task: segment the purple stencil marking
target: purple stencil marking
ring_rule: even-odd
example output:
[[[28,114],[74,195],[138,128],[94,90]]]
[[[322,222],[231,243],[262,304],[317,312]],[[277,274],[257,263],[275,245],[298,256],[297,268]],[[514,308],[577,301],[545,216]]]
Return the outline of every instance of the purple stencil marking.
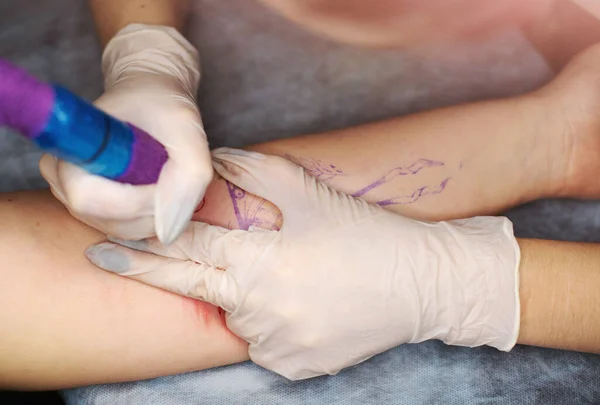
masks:
[[[361,197],[373,190],[378,188],[398,177],[417,174],[422,170],[430,168],[445,166],[444,162],[427,159],[419,159],[408,166],[402,166],[394,168],[378,179],[352,194],[353,197]],[[326,164],[318,160],[307,158],[299,158],[286,154],[285,157],[298,165],[304,167],[307,173],[321,181],[327,183],[339,176],[347,176],[342,170],[333,165]],[[443,180],[437,187],[424,186],[407,195],[390,198],[376,202],[379,206],[387,206],[399,204],[408,204],[416,202],[422,197],[439,194],[444,191],[447,184],[451,179],[450,177]]]
[[[228,192],[232,202],[235,215],[240,229],[248,230],[252,226],[280,230],[278,225],[282,220],[282,214],[274,211],[266,205],[267,201],[261,198],[248,194],[243,190],[227,181]],[[426,159],[419,159],[410,165],[398,167],[393,169],[372,183],[351,195],[355,197],[360,197],[398,177],[416,174],[425,169],[444,166],[443,162]],[[326,164],[319,160],[308,158],[297,158],[290,155],[284,155],[287,159],[304,168],[307,173],[321,181],[327,183],[340,176],[347,176],[342,170],[331,164]],[[407,195],[399,196],[374,202],[383,207],[395,205],[416,203],[421,198],[442,193],[451,179],[449,176],[436,187],[424,186],[419,188]]]
[[[444,191],[447,184],[452,178],[445,178],[436,188],[431,188],[428,186],[421,187],[410,194],[405,196],[401,196],[376,202],[379,205],[383,207],[393,205],[411,204],[417,201],[422,197],[426,196],[439,194]]]
[[[247,230],[252,226],[273,230],[279,230],[277,223],[281,221],[282,217],[281,213],[275,212],[266,206],[267,201],[261,198],[250,195],[243,190],[226,180],[228,192],[232,202],[235,215],[240,229]]]
[[[399,176],[412,175],[417,174],[421,169],[439,166],[444,166],[443,162],[429,160],[427,159],[421,159],[406,167],[398,167],[391,170],[386,174],[377,180],[351,195],[355,197],[359,197]]]
[[[238,204],[239,200],[243,199],[246,194],[246,192],[228,181],[226,181],[227,189],[228,187],[228,192],[232,201],[235,215],[241,228],[246,230],[249,228],[245,228],[242,224],[243,220]]]
[[[345,176],[344,172],[332,164],[326,164],[319,160],[308,158],[299,158],[286,154],[284,157],[296,164],[303,167],[308,174],[325,183],[327,183],[339,176]]]

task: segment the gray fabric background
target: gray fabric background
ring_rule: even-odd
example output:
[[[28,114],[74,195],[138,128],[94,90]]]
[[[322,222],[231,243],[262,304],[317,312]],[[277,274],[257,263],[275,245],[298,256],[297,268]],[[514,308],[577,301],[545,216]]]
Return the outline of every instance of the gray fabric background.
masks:
[[[505,32],[479,43],[458,46],[423,57],[400,51],[358,50],[321,40],[293,26],[251,0],[196,0],[189,36],[198,47],[202,57],[203,75],[199,101],[212,146],[233,146],[352,125],[456,103],[521,93],[540,86],[552,76],[545,64],[518,32]],[[249,364],[137,383],[92,387],[65,392],[65,396],[72,404],[171,404],[188,403],[227,404],[440,403],[444,404],[505,403],[600,403],[600,357],[558,351],[519,347],[508,355],[485,349],[471,350],[445,347],[435,342],[405,347],[390,351],[335,378],[323,378],[292,384]],[[45,79],[58,82],[91,100],[101,93],[102,82],[99,66],[100,53],[85,2],[77,0],[5,0],[0,3],[0,54]],[[597,202],[539,201],[511,211],[517,235],[570,240],[600,241],[600,207]],[[40,154],[15,135],[0,129],[0,192],[44,187],[36,166]]]

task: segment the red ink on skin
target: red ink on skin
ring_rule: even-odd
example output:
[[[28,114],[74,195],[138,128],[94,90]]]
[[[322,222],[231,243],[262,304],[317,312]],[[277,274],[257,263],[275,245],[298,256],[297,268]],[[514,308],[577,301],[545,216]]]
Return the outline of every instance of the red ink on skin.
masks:
[[[185,306],[187,310],[191,310],[195,318],[206,328],[217,327],[228,333],[234,335],[227,326],[225,317],[226,313],[223,309],[202,301],[188,297],[183,297]]]
[[[196,318],[204,324],[207,325],[210,323],[211,319],[215,312],[215,307],[205,302],[188,297],[184,297],[186,307],[191,308]]]

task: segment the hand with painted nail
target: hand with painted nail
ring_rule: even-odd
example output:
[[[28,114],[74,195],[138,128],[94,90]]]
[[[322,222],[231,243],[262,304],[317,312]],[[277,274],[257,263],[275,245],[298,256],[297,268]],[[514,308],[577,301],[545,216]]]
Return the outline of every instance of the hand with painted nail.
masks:
[[[412,220],[350,196],[337,192],[305,173],[303,169],[282,158],[229,149],[214,151],[213,164],[220,175],[240,188],[271,201],[282,211],[284,222],[280,231],[250,230],[231,230],[199,223],[192,224],[175,243],[167,247],[152,239],[134,242],[114,241],[90,247],[87,258],[100,267],[176,293],[209,302],[225,309],[228,328],[249,343],[249,354],[253,361],[290,379],[302,379],[324,374],[332,374],[400,344],[438,339],[452,345],[473,346],[488,345],[508,352],[516,342],[519,326],[518,270],[520,251],[508,218],[480,217],[460,221],[433,223]]]
[[[132,123],[149,133],[165,146],[169,156],[156,185],[142,186],[124,185],[90,174],[75,166],[46,155],[41,159],[40,168],[53,193],[69,210],[79,220],[109,235],[126,239],[138,239],[155,236],[165,243],[171,243],[187,226],[213,175],[209,149],[195,97],[200,78],[198,52],[173,28],[132,24],[123,29],[108,43],[103,56],[103,69],[105,77],[105,92],[94,104],[121,120]]]

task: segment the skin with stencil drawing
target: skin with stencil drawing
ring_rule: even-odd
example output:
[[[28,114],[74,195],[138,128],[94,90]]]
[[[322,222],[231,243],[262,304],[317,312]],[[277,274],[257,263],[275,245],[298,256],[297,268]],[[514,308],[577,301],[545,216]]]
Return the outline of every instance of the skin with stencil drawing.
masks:
[[[229,195],[233,205],[233,209],[240,229],[247,230],[251,227],[280,230],[283,219],[282,214],[268,206],[265,200],[250,194],[230,183],[226,182]],[[400,166],[392,169],[376,180],[350,195],[357,197],[363,197],[372,192],[393,181],[400,180],[406,176],[414,176],[424,170],[431,170],[444,167],[444,162],[426,159],[419,159],[407,166]],[[349,176],[346,173],[333,164],[328,164],[316,159],[296,157],[286,154],[287,159],[304,168],[307,173],[328,185],[335,179],[341,176]],[[383,207],[392,205],[411,204],[416,202],[425,197],[442,194],[452,177],[447,177],[438,184],[422,186],[406,194],[374,201],[375,203]]]
[[[344,172],[332,164],[326,164],[317,159],[309,158],[298,158],[285,153],[284,157],[293,162],[299,166],[303,167],[308,174],[325,183],[329,183],[335,178],[341,176],[345,176]]]
[[[232,202],[235,215],[240,229],[247,230],[251,227],[259,227],[269,229],[279,230],[282,222],[282,214],[268,207],[267,201],[251,194],[227,181],[227,189]]]

